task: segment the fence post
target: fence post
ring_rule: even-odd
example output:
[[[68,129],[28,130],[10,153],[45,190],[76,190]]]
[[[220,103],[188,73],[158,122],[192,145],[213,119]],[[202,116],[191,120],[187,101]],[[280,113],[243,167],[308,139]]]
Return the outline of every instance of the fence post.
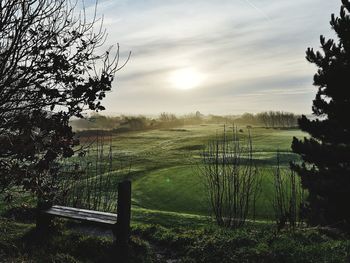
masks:
[[[131,207],[131,181],[127,180],[118,184],[118,190],[117,213],[117,227],[116,236],[117,244],[123,246],[127,246],[130,236],[130,229]]]

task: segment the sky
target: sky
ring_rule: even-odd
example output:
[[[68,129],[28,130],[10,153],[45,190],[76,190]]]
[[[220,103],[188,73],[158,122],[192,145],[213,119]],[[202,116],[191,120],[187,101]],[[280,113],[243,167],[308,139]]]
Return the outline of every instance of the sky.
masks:
[[[269,110],[277,110],[309,114],[317,88],[312,85],[313,76],[317,69],[314,65],[307,62],[305,58],[305,50],[309,47],[319,48],[319,36],[334,37],[329,24],[331,13],[339,14],[341,0],[149,0],[98,0],[97,15],[103,17],[108,36],[105,46],[120,43],[121,60],[126,59],[128,52],[132,52],[131,58],[125,67],[117,73],[112,90],[107,96],[103,103],[106,108],[105,114],[157,114],[161,112],[184,114],[199,111],[204,114],[218,114],[225,115],[249,112],[254,113]],[[87,12],[93,11],[92,0],[86,0]]]

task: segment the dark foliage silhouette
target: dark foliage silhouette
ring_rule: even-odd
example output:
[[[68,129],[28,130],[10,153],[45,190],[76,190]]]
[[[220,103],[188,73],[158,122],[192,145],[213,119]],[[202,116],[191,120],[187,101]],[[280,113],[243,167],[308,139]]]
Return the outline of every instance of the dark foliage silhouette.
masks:
[[[68,121],[73,117],[82,117],[82,112],[87,109],[97,111],[105,109],[100,103],[110,89],[116,71],[123,66],[118,66],[119,58],[119,48],[116,49],[114,55],[110,55],[111,50],[97,55],[97,49],[104,43],[106,35],[101,22],[94,15],[89,22],[84,10],[77,14],[76,4],[63,0],[2,0],[0,4],[0,166],[0,190],[8,189],[13,185],[23,185],[26,190],[30,190],[38,194],[45,194],[50,188],[50,176],[55,174],[55,160],[59,157],[70,157],[73,153],[73,147],[79,143],[75,138]]]
[[[293,151],[301,156],[303,160],[302,165],[292,165],[292,167],[301,177],[303,187],[307,189],[309,193],[307,206],[308,210],[308,219],[311,224],[329,225],[350,230],[350,212],[348,204],[350,196],[350,120],[348,115],[350,111],[350,91],[349,87],[350,65],[350,4],[349,0],[343,0],[339,18],[332,15],[330,23],[338,38],[338,42],[331,39],[327,40],[322,35],[320,39],[322,52],[311,49],[307,50],[307,60],[317,66],[318,70],[314,78],[314,85],[318,87],[318,91],[314,100],[312,110],[317,119],[311,120],[303,116],[299,121],[300,128],[310,134],[311,138],[306,138],[302,141],[294,138],[292,145]]]

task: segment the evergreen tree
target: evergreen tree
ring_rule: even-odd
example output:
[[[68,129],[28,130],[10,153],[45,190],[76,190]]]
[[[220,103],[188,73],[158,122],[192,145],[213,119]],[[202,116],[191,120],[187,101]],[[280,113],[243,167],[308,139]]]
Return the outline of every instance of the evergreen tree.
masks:
[[[300,155],[303,161],[301,165],[292,165],[293,169],[300,175],[303,187],[309,191],[308,200],[306,204],[307,220],[312,224],[328,225],[350,231],[350,211],[349,207],[350,197],[350,120],[349,116],[350,112],[350,15],[350,0],[343,0],[339,17],[331,16],[330,24],[337,36],[336,40],[326,40],[324,36],[320,37],[322,52],[309,48],[306,53],[307,60],[317,66],[318,70],[314,77],[314,85],[319,88],[314,100],[312,109],[315,119],[309,119],[303,115],[299,120],[299,125],[302,130],[309,133],[310,137],[302,140],[293,139],[292,148],[294,152]]]

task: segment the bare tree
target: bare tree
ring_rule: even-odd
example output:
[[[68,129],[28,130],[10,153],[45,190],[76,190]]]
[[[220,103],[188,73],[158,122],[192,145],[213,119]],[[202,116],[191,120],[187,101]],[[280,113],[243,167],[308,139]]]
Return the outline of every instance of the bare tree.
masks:
[[[238,135],[237,128],[232,127],[231,137],[225,130],[223,136],[210,141],[202,154],[203,164],[200,171],[205,181],[211,209],[219,226],[230,227],[236,228],[244,225],[248,216],[255,208],[254,202],[257,200],[260,182],[258,169],[254,162],[253,155],[253,149],[251,136],[249,132],[246,144],[242,146],[242,143]],[[251,214],[255,215],[255,211]]]
[[[78,143],[73,137],[73,133],[69,123],[71,117],[82,117],[82,112],[87,109],[98,111],[105,109],[100,103],[110,89],[114,75],[123,65],[119,66],[119,46],[114,52],[113,56],[111,48],[101,54],[97,54],[97,49],[103,45],[106,35],[102,25],[102,21],[94,17],[89,21],[84,10],[78,12],[76,3],[64,0],[1,0],[0,5],[0,142],[2,146],[0,150],[0,184],[3,190],[14,184],[22,185],[26,188],[38,193],[45,192],[45,176],[51,173],[50,168],[52,164],[59,156],[68,157],[74,153],[72,147]]]

